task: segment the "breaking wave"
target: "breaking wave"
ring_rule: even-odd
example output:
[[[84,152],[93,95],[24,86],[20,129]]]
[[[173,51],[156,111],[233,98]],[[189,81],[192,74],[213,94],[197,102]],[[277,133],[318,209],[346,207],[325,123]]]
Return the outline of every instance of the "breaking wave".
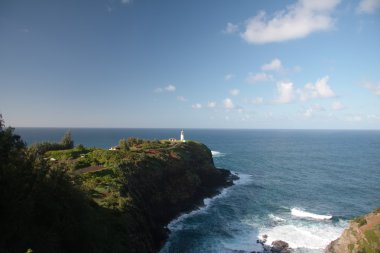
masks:
[[[219,194],[211,198],[205,198],[203,201],[204,205],[188,213],[185,213],[181,215],[175,219],[170,222],[167,226],[171,231],[176,230],[182,229],[182,224],[184,220],[193,216],[207,212],[207,209],[212,205],[215,200],[225,197],[229,191],[233,186],[227,188],[223,188]],[[238,176],[240,178],[237,180],[233,182],[235,186],[239,185],[243,185],[248,183],[252,181],[252,176],[247,174],[231,172],[234,174]]]
[[[221,157],[225,156],[225,154],[218,151],[211,151],[212,155],[212,157]]]
[[[328,220],[332,219],[333,216],[329,215],[324,215],[316,214],[309,212],[307,212],[297,208],[292,208],[291,210],[291,214],[294,216],[304,218],[310,218],[318,220]]]

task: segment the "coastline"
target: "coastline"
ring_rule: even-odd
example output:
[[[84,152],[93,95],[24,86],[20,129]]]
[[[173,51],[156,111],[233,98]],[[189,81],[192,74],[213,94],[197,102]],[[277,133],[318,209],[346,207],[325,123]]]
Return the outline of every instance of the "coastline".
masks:
[[[215,200],[222,198],[235,186],[241,185],[250,182],[251,175],[239,173],[223,169],[222,170],[230,172],[229,179],[226,180],[230,184],[217,188],[213,195],[206,196],[202,199],[198,203],[194,208],[185,212],[182,212],[177,216],[170,221],[164,228],[167,232],[168,237],[164,241],[161,248],[158,252],[163,252],[165,246],[168,242],[170,234],[178,229],[181,229],[180,223],[189,218],[198,214],[206,211],[212,205]]]
[[[228,186],[227,186],[217,189],[217,191],[214,195],[206,197],[201,200],[202,203],[197,206],[193,209],[186,212],[184,212],[180,213],[177,217],[173,219],[168,223],[166,227],[170,230],[175,229],[175,225],[180,222],[187,218],[197,214],[198,213],[207,210],[210,206],[214,200],[218,199],[223,197],[231,187],[238,185],[238,182],[242,179],[235,172],[231,172],[231,175],[235,178],[232,178],[232,184]]]

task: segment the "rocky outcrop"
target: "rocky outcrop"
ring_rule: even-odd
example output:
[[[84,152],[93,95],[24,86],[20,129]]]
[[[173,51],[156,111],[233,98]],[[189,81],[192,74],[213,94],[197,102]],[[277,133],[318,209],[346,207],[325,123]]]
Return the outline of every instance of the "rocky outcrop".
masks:
[[[268,236],[263,234],[262,239],[257,239],[257,243],[261,244],[263,247],[263,252],[261,253],[292,253],[293,251],[293,249],[289,247],[289,245],[287,242],[280,240],[273,241],[271,245],[266,244]],[[254,253],[260,253],[258,252],[251,252]]]
[[[277,241],[273,241],[272,244],[271,252],[278,253],[290,253],[293,251],[291,250],[293,249],[289,248],[289,244],[285,242],[280,240],[275,240]]]
[[[363,252],[368,253],[380,253],[380,207],[373,212],[361,217],[358,217],[351,221],[348,227],[339,238],[333,241],[329,244],[325,250],[325,253],[359,253]]]

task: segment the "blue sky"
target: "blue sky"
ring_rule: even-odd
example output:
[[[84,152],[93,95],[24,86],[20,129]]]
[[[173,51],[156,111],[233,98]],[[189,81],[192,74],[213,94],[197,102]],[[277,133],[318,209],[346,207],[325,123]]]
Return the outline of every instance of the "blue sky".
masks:
[[[233,128],[380,129],[380,0],[305,0],[291,1],[225,0],[214,1],[150,0],[42,1],[2,0],[0,6],[0,110],[7,124],[17,127],[34,126],[65,127]]]

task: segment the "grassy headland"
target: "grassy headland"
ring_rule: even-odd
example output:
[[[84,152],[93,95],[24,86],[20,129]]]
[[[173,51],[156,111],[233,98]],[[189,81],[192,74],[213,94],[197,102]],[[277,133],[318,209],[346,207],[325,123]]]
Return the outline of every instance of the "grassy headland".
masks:
[[[167,237],[166,224],[181,213],[191,210],[201,203],[203,198],[216,194],[219,188],[232,185],[232,178],[229,171],[215,168],[210,150],[203,144],[191,141],[183,143],[164,141],[146,141],[134,138],[128,140],[121,140],[117,150],[108,150],[84,147],[80,145],[76,147],[67,139],[57,144],[45,143],[27,147],[20,137],[14,134],[12,128],[5,128],[1,121],[0,136],[0,222],[3,235],[0,239],[0,252],[26,252],[29,248],[36,252],[157,252]]]

